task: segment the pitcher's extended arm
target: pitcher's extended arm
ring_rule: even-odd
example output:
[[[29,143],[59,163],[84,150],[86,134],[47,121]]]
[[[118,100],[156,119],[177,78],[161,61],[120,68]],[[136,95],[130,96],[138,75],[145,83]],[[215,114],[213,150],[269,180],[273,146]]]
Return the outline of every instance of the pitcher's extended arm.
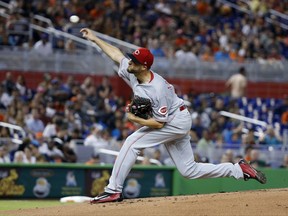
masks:
[[[115,62],[119,64],[120,64],[120,61],[124,58],[124,54],[120,51],[120,49],[102,40],[93,34],[91,30],[87,28],[84,28],[79,31],[81,32],[83,37],[93,42],[99,46],[105,54],[106,54]]]

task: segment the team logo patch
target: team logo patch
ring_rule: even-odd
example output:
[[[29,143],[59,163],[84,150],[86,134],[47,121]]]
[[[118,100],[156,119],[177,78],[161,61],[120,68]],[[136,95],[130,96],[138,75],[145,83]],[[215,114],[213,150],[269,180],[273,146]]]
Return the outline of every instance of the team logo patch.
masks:
[[[168,110],[167,111],[167,106],[162,106],[164,107],[161,107],[158,111],[160,114],[165,116],[166,115]]]
[[[140,51],[139,50],[135,50],[134,53],[135,55],[139,55],[140,53]]]

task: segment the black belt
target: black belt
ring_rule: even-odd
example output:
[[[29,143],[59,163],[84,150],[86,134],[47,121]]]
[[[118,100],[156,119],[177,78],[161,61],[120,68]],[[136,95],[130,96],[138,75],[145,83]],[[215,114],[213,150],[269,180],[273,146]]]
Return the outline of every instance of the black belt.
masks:
[[[186,105],[183,105],[179,107],[179,110],[182,111],[186,109],[187,108]]]

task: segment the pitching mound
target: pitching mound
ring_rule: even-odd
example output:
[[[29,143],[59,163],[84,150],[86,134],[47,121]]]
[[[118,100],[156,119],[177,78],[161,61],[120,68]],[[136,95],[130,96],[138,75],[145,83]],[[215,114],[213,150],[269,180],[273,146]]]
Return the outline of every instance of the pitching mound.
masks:
[[[97,204],[91,205],[87,203],[77,203],[73,204],[47,208],[30,209],[5,212],[4,215],[39,216],[50,216],[55,215],[60,216],[65,215],[74,216],[123,216],[147,215],[151,216],[155,215],[176,216],[180,216],[217,215],[221,216],[225,215],[229,216],[236,215],[251,215],[255,216],[259,215],[263,216],[282,215],[288,215],[288,189],[274,189],[272,190],[265,190],[241,192],[201,195],[181,196],[170,197],[148,198],[125,200],[120,203],[113,203]]]

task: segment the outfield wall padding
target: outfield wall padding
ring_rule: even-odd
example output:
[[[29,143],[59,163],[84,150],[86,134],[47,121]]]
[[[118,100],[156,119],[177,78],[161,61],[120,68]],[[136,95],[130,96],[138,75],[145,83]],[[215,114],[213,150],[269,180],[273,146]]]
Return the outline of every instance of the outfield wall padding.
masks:
[[[111,165],[100,166],[100,165],[66,164],[0,164],[0,198],[29,198],[33,199],[38,198],[42,199],[51,198],[58,198],[66,196],[95,196],[103,191],[103,188],[107,185],[112,169]],[[236,180],[232,178],[200,179],[189,180],[182,177],[175,167],[164,167],[135,165],[129,174],[124,184],[123,193],[126,198],[152,197],[178,195],[199,194],[238,191],[275,188],[288,188],[288,169],[262,169],[266,174],[268,179],[267,184],[263,185],[253,180],[246,182],[243,180]]]

